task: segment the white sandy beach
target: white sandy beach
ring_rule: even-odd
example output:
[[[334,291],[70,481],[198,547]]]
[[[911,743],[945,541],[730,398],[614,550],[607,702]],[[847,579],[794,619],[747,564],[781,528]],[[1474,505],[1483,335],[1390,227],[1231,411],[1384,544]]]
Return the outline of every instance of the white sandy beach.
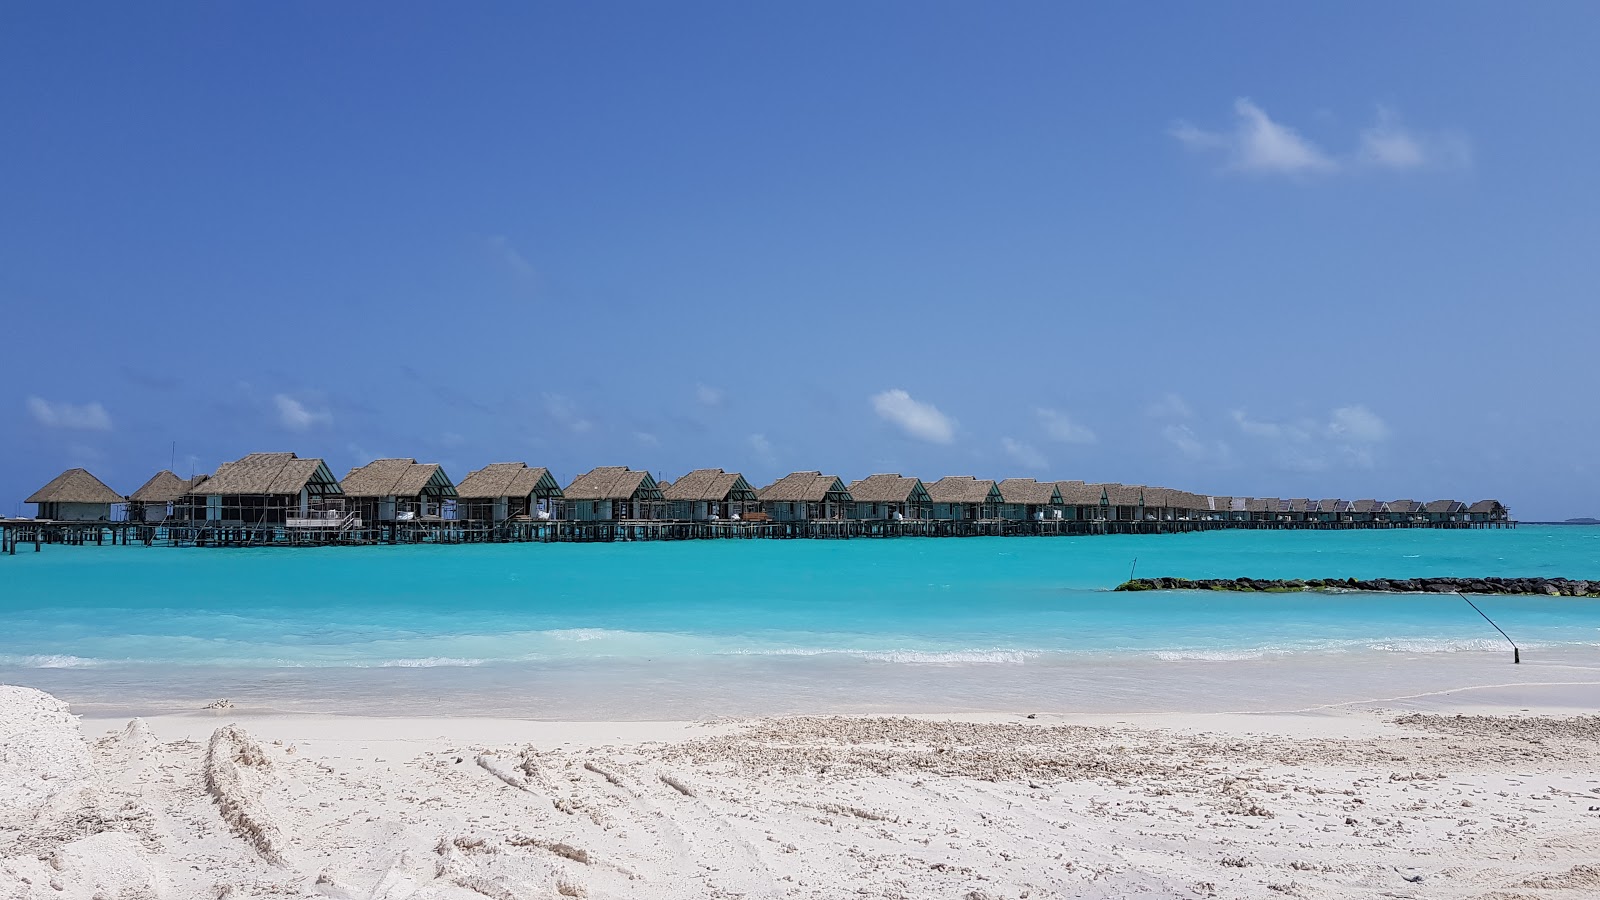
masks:
[[[1548,689],[1549,708],[1500,708],[1492,690],[1354,708],[1252,715],[811,717],[714,722],[552,723],[526,720],[253,715],[227,708],[144,720],[76,719],[63,703],[35,690],[0,686],[0,897],[78,899],[276,896],[351,898],[726,897],[1423,897],[1570,898],[1600,895],[1600,691],[1581,683]],[[1475,703],[1471,716],[1415,711]]]

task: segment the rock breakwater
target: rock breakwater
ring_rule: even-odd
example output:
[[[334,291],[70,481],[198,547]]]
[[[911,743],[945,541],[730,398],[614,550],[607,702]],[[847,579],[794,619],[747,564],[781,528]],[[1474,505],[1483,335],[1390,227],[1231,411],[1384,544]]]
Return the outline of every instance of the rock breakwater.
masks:
[[[1520,578],[1489,577],[1485,578],[1435,577],[1404,579],[1375,578],[1279,579],[1234,578],[1230,579],[1193,579],[1161,577],[1132,579],[1116,587],[1117,591],[1178,590],[1203,590],[1237,592],[1261,592],[1348,591],[1390,593],[1432,593],[1511,594],[1580,597],[1600,597],[1600,581],[1540,577]]]

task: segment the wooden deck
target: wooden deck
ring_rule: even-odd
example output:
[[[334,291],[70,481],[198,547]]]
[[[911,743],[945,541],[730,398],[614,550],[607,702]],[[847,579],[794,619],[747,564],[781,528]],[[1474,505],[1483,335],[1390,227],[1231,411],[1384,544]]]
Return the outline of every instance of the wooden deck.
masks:
[[[760,539],[838,539],[910,537],[1059,536],[1121,534],[1169,534],[1232,530],[1352,530],[1516,528],[1517,522],[1242,522],[1194,520],[907,520],[815,520],[806,522],[633,520],[594,522],[562,520],[515,520],[501,523],[441,520],[362,524],[353,528],[334,521],[325,526],[204,522],[68,522],[25,519],[0,519],[0,555],[13,555],[27,545],[36,553],[46,545],[83,546],[125,545],[215,547],[396,545],[401,544],[535,543]]]

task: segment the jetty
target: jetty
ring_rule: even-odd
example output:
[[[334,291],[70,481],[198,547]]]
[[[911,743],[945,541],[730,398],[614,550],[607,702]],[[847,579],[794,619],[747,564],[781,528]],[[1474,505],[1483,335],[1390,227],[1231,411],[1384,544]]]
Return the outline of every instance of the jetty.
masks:
[[[222,547],[657,541],[725,539],[852,539],[856,538],[1172,534],[1233,530],[1317,530],[1514,528],[1518,524],[1500,501],[1295,499],[1221,496],[1146,485],[947,476],[930,482],[901,473],[879,473],[852,481],[818,471],[794,472],[758,490],[739,473],[707,468],[660,481],[646,470],[604,465],[576,477],[564,489],[548,469],[521,462],[492,463],[471,472],[458,485],[441,465],[404,457],[374,460],[336,479],[324,460],[288,452],[262,452],[221,464],[213,473],[182,478],[169,471],[158,472],[125,497],[83,468],[68,469],[29,497],[37,517],[0,519],[0,556],[52,544]]]

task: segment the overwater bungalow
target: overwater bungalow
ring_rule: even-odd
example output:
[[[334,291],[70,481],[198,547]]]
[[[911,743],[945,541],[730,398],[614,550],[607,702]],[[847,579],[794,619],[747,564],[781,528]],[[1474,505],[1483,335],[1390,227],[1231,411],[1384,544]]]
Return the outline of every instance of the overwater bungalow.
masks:
[[[1509,510],[1497,500],[1491,499],[1476,501],[1466,510],[1469,521],[1480,524],[1493,523],[1504,523],[1509,521]]]
[[[1247,521],[1258,523],[1270,523],[1279,521],[1280,498],[1249,498],[1244,506],[1248,514]]]
[[[1082,481],[1062,481],[1054,483],[1061,498],[1066,519],[1081,521],[1105,521],[1110,515],[1108,499],[1106,495],[1105,486],[1100,484],[1088,484]]]
[[[1029,521],[1056,520],[1065,518],[1067,514],[1057,482],[1039,482],[1031,478],[1014,478],[1000,481],[997,486],[1001,499],[998,517],[1012,521]]]
[[[992,520],[998,518],[1002,497],[995,481],[977,479],[972,476],[947,476],[925,486],[932,506],[930,515],[932,519],[946,521],[969,521]]]
[[[515,519],[552,519],[560,517],[560,502],[564,495],[560,486],[546,468],[529,466],[522,462],[491,464],[470,473],[456,487],[458,519],[498,524]]]
[[[848,490],[853,500],[849,514],[850,518],[867,521],[927,518],[931,508],[931,501],[923,483],[915,477],[907,477],[896,474],[876,474],[851,483]]]
[[[457,496],[456,487],[438,463],[420,463],[410,458],[378,459],[351,470],[340,483],[348,510],[355,513],[366,523],[382,523],[443,518],[446,504]]]
[[[1143,486],[1108,483],[1102,485],[1106,503],[1107,518],[1116,521],[1140,521],[1145,519]]]
[[[1352,522],[1361,523],[1372,523],[1386,520],[1388,509],[1384,502],[1371,499],[1362,499],[1351,502],[1349,514]]]
[[[1334,524],[1351,521],[1351,502],[1340,499],[1322,499],[1317,502],[1314,516],[1314,520],[1327,524]]]
[[[662,518],[662,493],[655,480],[648,472],[636,471],[620,466],[597,467],[580,476],[563,490],[568,518],[579,521],[618,521],[655,519]]]
[[[740,520],[747,511],[755,511],[759,507],[757,493],[740,473],[728,473],[719,468],[694,470],[671,482],[663,482],[660,487],[661,498],[665,503],[666,516],[671,519],[691,521],[711,521],[724,518]]]
[[[1415,524],[1427,521],[1423,511],[1423,504],[1418,501],[1406,499],[1390,501],[1386,504],[1387,508],[1387,520],[1392,523],[1399,524]]]
[[[175,522],[189,522],[203,517],[203,507],[190,502],[188,498],[194,496],[195,490],[208,476],[201,474],[188,479],[180,478],[167,469],[157,473],[135,492],[128,496],[127,520],[150,523]]]
[[[298,458],[293,452],[252,453],[238,460],[222,464],[213,475],[197,485],[186,499],[201,507],[206,522],[252,525],[284,525],[292,527],[323,527],[343,520],[342,487],[321,458]]]
[[[61,473],[27,498],[26,503],[36,504],[36,518],[43,520],[79,522],[108,521],[113,518],[113,508],[124,503],[124,498],[84,468],[72,468]]]
[[[1436,500],[1423,504],[1422,513],[1430,524],[1441,524],[1461,522],[1467,521],[1466,514],[1467,507],[1463,502],[1454,500]]]
[[[1142,492],[1145,521],[1163,521],[1167,522],[1196,520],[1204,516],[1209,510],[1209,499],[1189,492],[1159,487],[1145,487]]]
[[[824,474],[818,471],[793,472],[758,491],[761,508],[771,520],[779,522],[807,522],[817,520],[838,520],[846,517],[846,511],[853,503],[851,492],[838,476]]]

